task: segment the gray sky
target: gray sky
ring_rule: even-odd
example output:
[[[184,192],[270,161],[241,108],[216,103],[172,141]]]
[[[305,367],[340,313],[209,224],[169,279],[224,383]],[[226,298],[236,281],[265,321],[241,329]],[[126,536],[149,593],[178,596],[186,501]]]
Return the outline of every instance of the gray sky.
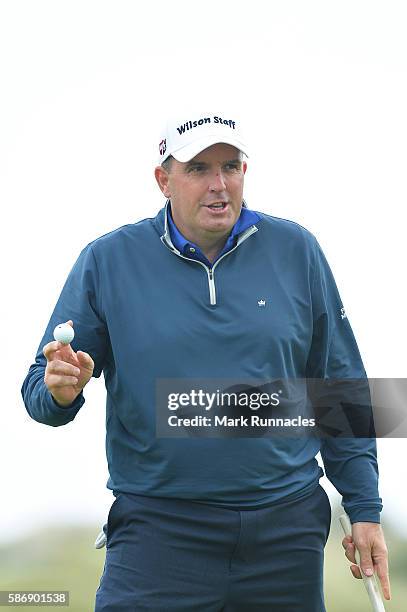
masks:
[[[129,2],[5,1],[0,4],[0,198],[2,205],[1,259],[2,263],[3,381],[0,458],[5,501],[0,507],[1,539],[7,540],[48,521],[104,520],[112,497],[106,489],[107,471],[104,450],[104,380],[92,381],[86,389],[87,402],[73,423],[63,428],[48,428],[28,419],[19,390],[66,277],[81,249],[90,241],[116,227],[155,214],[164,202],[153,178],[158,131],[167,113],[183,108],[219,108],[240,117],[245,125],[250,154],[245,193],[249,207],[299,222],[316,234],[332,267],[370,377],[406,377],[405,211],[406,207],[407,77],[406,3],[366,1],[215,2],[211,0],[197,5],[180,1],[145,3]],[[407,505],[402,468],[405,440],[378,441],[384,516],[407,534]],[[323,482],[332,498],[337,496],[325,478]]]

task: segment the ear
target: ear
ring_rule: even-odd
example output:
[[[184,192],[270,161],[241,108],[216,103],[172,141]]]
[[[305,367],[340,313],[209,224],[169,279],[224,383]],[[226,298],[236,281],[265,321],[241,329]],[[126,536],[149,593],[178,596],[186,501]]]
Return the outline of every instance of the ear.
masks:
[[[171,196],[168,184],[169,182],[169,175],[167,171],[161,166],[157,166],[155,169],[154,174],[159,187],[165,197],[170,198]]]
[[[243,161],[242,166],[243,174],[245,174],[247,170],[247,162],[245,161]]]

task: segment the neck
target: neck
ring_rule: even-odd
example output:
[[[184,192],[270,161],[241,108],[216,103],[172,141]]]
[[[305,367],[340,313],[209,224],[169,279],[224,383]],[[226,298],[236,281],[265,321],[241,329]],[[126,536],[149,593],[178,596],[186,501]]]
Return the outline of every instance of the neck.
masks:
[[[206,245],[202,244],[196,243],[202,251],[206,258],[207,258],[212,264],[224,247],[227,241],[227,236],[220,238],[217,242],[210,245]]]
[[[208,260],[212,263],[217,257],[224,247],[226,243],[230,233],[219,235],[221,236],[215,236],[211,233],[207,236],[197,236],[192,234],[187,231],[181,232],[187,241],[197,245]]]
[[[176,220],[172,211],[170,212],[174,223],[183,236],[187,241],[197,245],[208,260],[212,263],[217,257],[224,247],[227,241],[231,231],[231,229],[225,233],[224,231],[220,232],[206,231],[198,232],[191,231],[191,229],[183,226],[182,222]]]

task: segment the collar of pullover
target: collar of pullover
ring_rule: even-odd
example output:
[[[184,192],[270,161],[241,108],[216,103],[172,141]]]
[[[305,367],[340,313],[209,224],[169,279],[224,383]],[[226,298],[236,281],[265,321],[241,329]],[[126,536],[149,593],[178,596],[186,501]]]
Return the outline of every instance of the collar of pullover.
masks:
[[[178,229],[172,217],[171,210],[171,202],[168,200],[164,209],[158,214],[156,221],[158,230],[161,224],[161,218],[164,217],[164,234],[169,235],[172,245],[184,256],[201,261],[210,267],[216,262],[210,263],[199,247],[199,246],[187,240]],[[256,212],[249,210],[246,206],[242,206],[239,217],[232,229],[226,242],[222,250],[217,257],[216,261],[235,246],[238,236],[262,219]]]

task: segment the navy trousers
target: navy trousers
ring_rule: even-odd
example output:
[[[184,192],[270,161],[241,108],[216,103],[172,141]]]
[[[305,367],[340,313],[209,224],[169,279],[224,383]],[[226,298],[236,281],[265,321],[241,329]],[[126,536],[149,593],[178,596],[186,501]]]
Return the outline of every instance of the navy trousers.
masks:
[[[331,512],[329,500],[323,488],[319,484],[313,493],[293,501],[285,501],[257,510],[233,510],[187,501],[119,494],[110,509],[107,525],[107,545],[105,567],[96,596],[96,612],[325,612],[323,592],[323,567],[324,547],[330,530]]]

